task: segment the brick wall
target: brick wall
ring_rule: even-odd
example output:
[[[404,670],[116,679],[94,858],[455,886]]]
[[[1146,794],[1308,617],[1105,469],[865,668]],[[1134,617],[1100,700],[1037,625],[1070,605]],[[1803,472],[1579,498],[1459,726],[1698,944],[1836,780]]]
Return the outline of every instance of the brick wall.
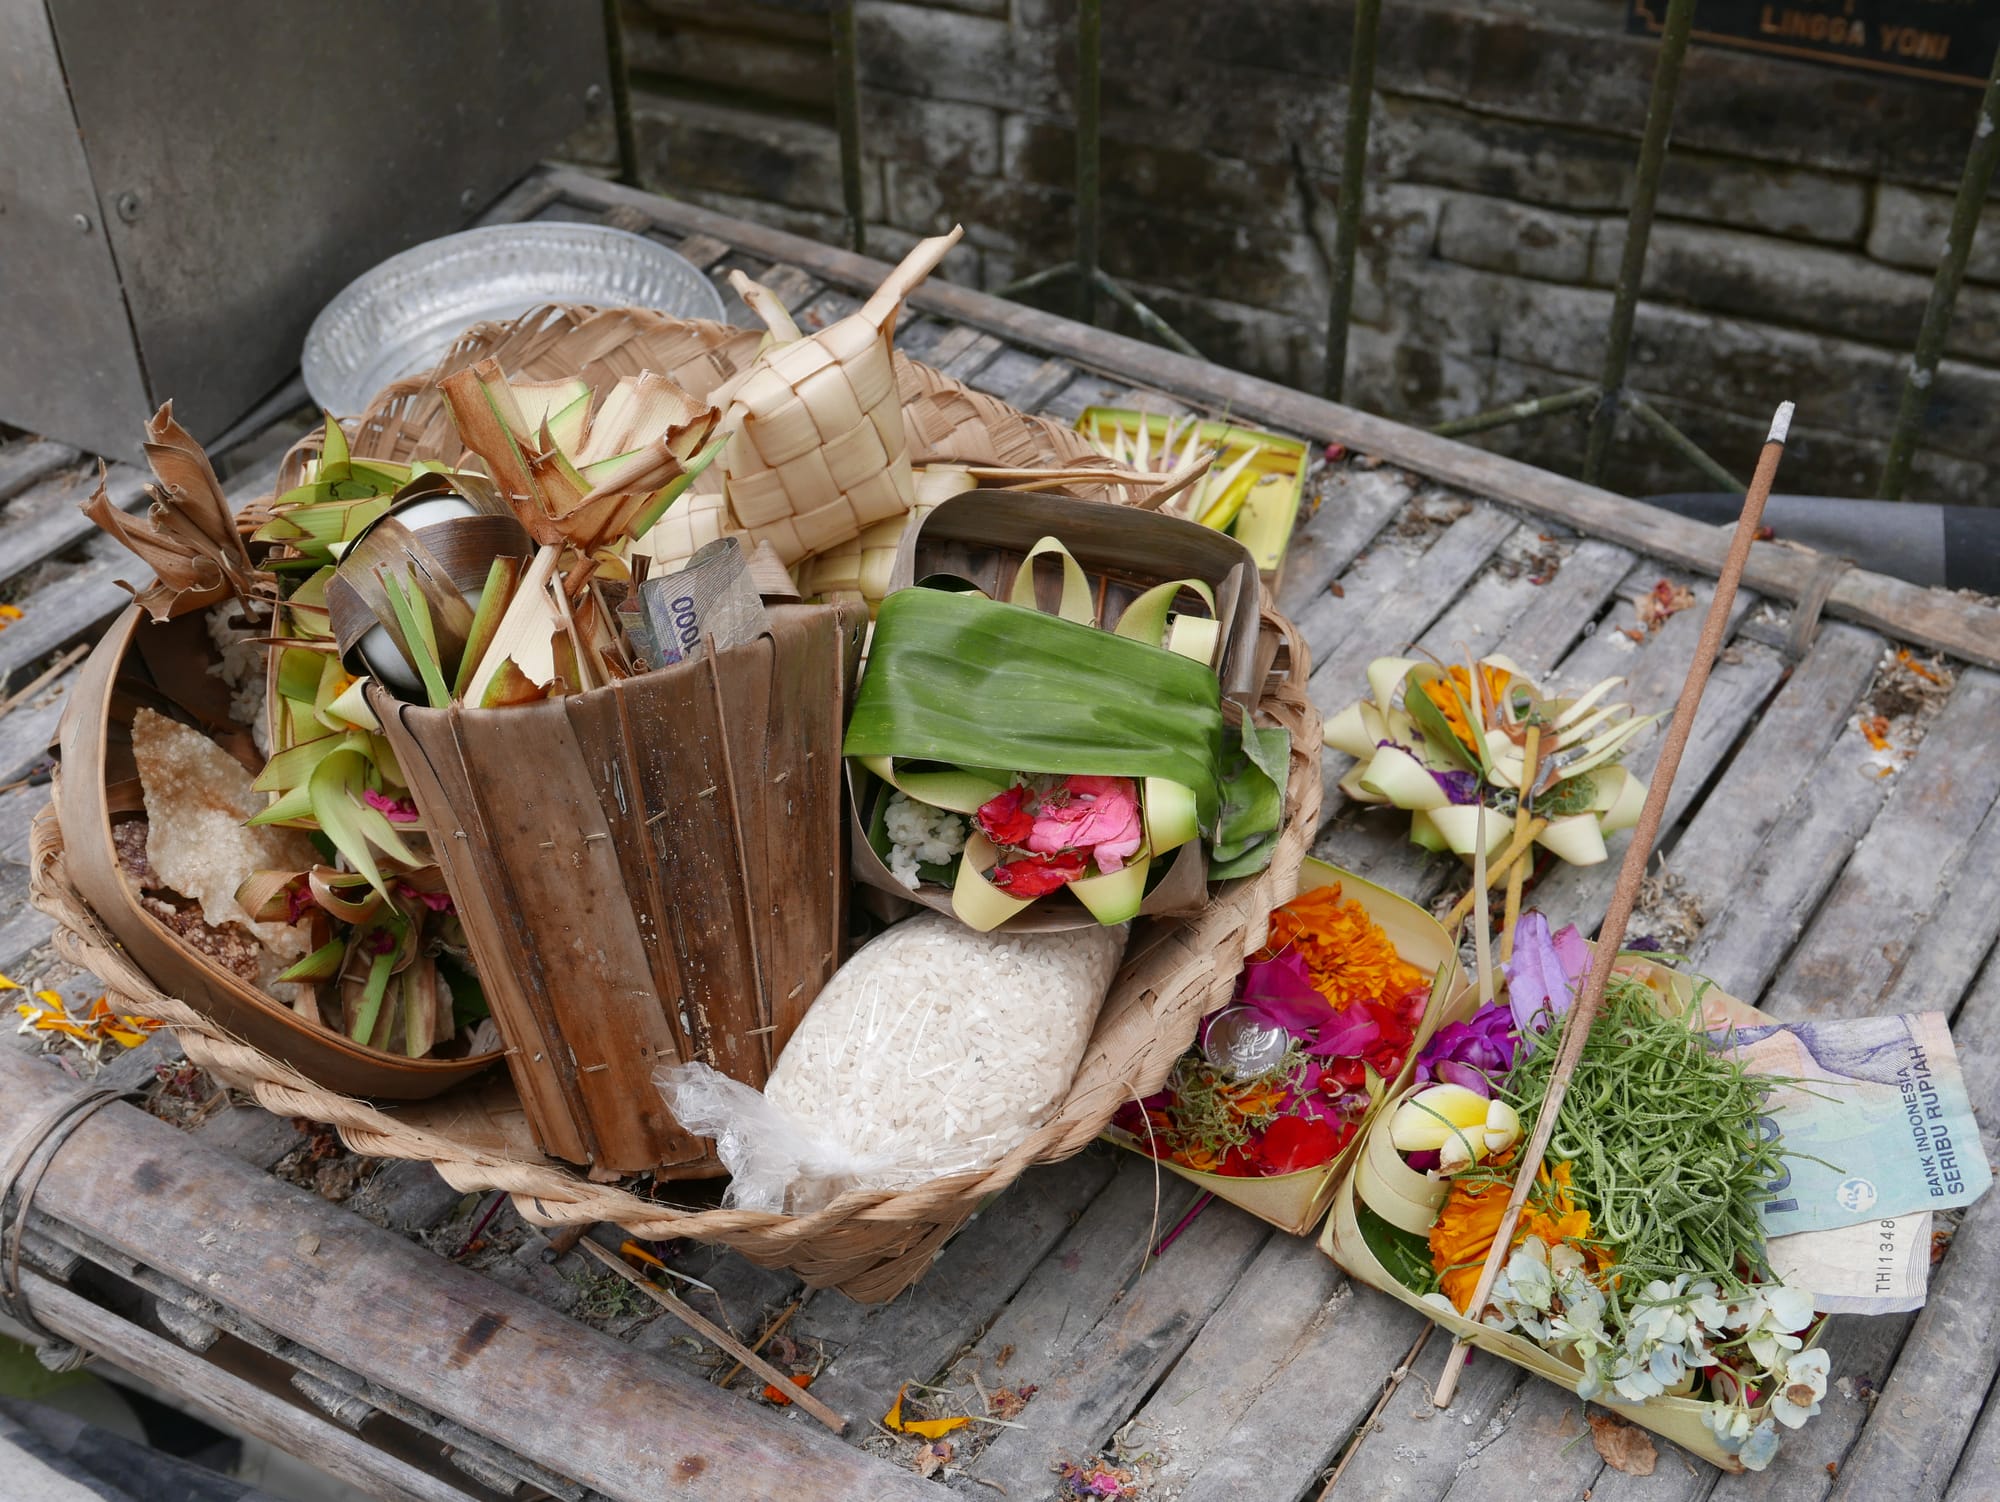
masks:
[[[1976,112],[1977,93],[1698,47],[1686,71],[1634,350],[1634,379],[1676,422],[1738,471],[1746,470],[1776,400],[1800,401],[1787,486],[1860,495],[1872,491]],[[1395,0],[1383,14],[1347,399],[1418,424],[1577,384],[1597,374],[1655,47],[1622,34],[1623,0]],[[1105,0],[1104,47],[1104,262],[1213,359],[1311,389],[1319,380],[1352,10],[1338,0]],[[959,220],[968,234],[945,274],[989,289],[1071,253],[1073,0],[862,0],[857,9],[870,250],[886,256]],[[828,240],[840,235],[841,203],[824,6],[811,0],[625,0],[643,166],[653,187]],[[2000,491],[2000,215],[1994,208],[1976,245],[1913,494],[1977,503]],[[1635,493],[1707,487],[1695,472],[1642,433],[1621,444],[1611,483]],[[1584,423],[1568,416],[1478,440],[1573,473]]]

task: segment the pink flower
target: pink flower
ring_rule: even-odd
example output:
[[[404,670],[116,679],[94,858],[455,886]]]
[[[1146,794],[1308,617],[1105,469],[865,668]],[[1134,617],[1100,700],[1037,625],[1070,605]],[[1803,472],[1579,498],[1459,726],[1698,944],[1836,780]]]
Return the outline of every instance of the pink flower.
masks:
[[[1101,872],[1116,872],[1143,845],[1144,833],[1136,785],[1129,779],[1094,776],[1072,776],[1040,801],[1025,848],[1046,855],[1069,849],[1088,852]]]
[[[412,800],[394,798],[371,789],[363,789],[363,799],[369,807],[381,813],[392,823],[410,823],[419,820],[419,814]]]

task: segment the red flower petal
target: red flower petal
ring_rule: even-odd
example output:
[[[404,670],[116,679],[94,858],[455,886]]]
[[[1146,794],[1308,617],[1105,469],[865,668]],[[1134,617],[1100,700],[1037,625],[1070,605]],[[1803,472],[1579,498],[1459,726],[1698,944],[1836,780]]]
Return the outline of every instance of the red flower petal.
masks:
[[[1331,1160],[1340,1150],[1340,1134],[1332,1125],[1321,1119],[1309,1119],[1299,1116],[1283,1116],[1272,1123],[1257,1146],[1257,1155],[1264,1173],[1274,1175],[1293,1173],[1319,1166]]]
[[[990,877],[994,885],[1016,899],[1029,900],[1046,895],[1082,876],[1086,869],[1087,861],[1080,852],[1066,851],[1044,856],[1028,856],[996,866]]]
[[[975,818],[982,831],[998,846],[1022,847],[1033,830],[1033,817],[1023,807],[1027,791],[1024,787],[1016,785],[982,805],[976,812]]]

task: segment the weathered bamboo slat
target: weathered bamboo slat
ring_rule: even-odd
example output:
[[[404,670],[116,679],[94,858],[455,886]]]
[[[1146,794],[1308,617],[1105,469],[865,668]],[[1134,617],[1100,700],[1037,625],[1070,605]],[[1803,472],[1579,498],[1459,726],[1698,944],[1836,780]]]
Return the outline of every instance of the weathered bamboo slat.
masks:
[[[1757,718],[1735,758],[1673,848],[1668,861],[1689,896],[1707,913],[1717,914],[1741,872],[1763,841],[1784,823],[1788,807],[1802,784],[1801,769],[1818,762],[1840,735],[1873,674],[1882,643],[1874,634],[1839,623],[1824,628],[1804,658]]]
[[[1165,1455],[1164,1473],[1179,1482],[1178,1502],[1228,1502],[1248,1496],[1313,1496],[1313,1486],[1379,1396],[1383,1374],[1394,1367],[1424,1323],[1420,1316],[1371,1289],[1351,1284],[1309,1239],[1271,1236],[1175,1368],[1132,1421],[1131,1433],[1142,1442],[1157,1443]]]
[[[1744,901],[1726,902],[1710,913],[1690,958],[1700,973],[1727,975],[1737,992],[1770,1010],[1772,998],[1764,993],[1881,808],[1889,790],[1888,782],[1861,773],[1870,748],[1860,730],[1844,731],[1819,761],[1797,768],[1798,792],[1784,820],[1734,875]]]
[[[1161,1236],[1184,1217],[1198,1194],[1194,1186],[1135,1154],[1119,1151],[1107,1184],[1028,1275],[993,1322],[951,1368],[967,1380],[976,1371],[987,1385],[1045,1385],[1067,1362],[1105,1313],[1150,1271],[1152,1249]]]
[[[794,1333],[820,1341],[837,1354],[815,1385],[831,1404],[858,1415],[884,1412],[901,1382],[928,1379],[1018,1296],[1022,1283],[1041,1265],[1071,1225],[1098,1198],[1114,1167],[1109,1153],[1095,1150],[1032,1172],[947,1244],[920,1297],[904,1297],[885,1304],[862,1304],[840,1297],[817,1296],[794,1322]]]
[[[1888,798],[1762,1004],[1779,1016],[1863,1015],[1877,1010],[1876,1002],[1911,954],[1971,841],[2000,796],[2000,759],[1991,754],[1993,728],[2000,715],[2000,675],[1967,670],[1906,769],[1896,774]]]
[[[1032,1428],[1005,1430],[971,1467],[972,1475],[1004,1487],[1009,1497],[1030,1497],[1047,1483],[1051,1455],[1087,1456],[1106,1443],[1142,1399],[1172,1367],[1273,1232],[1267,1226],[1226,1203],[1215,1203],[1187,1228],[1166,1255],[1089,1332],[1043,1386],[1030,1409]]]
[[[808,1486],[820,1498],[931,1497],[923,1482],[818,1433],[769,1423],[743,1399],[724,1394],[409,1244],[319,1198],[192,1144],[173,1128],[125,1106],[113,1106],[92,1116],[63,1148],[66,1162],[116,1163],[119,1173],[50,1172],[42,1183],[36,1208],[344,1366],[619,1502],[651,1502],[658,1497],[793,1496]],[[74,1086],[60,1072],[12,1055],[0,1055],[0,1123],[28,1122]]]
[[[1366,662],[1384,652],[1395,652],[1416,639],[1462,589],[1475,578],[1518,524],[1513,517],[1499,508],[1479,504],[1450,524],[1420,557],[1409,557],[1394,580],[1382,579],[1382,593],[1365,598],[1327,596],[1333,626],[1326,645],[1314,647],[1316,668],[1308,690],[1324,714],[1333,714],[1351,702],[1358,682],[1364,688]],[[1386,547],[1371,556],[1370,563],[1391,556]]]
[[[19,498],[17,509],[34,508],[29,514],[0,521],[0,584],[10,580],[95,532],[95,525],[83,514],[79,503],[90,495],[94,482],[94,469],[89,478],[62,474],[46,479]],[[112,466],[105,485],[112,504],[130,512],[144,503],[146,475],[130,466]]]
[[[1395,469],[1367,470],[1339,469],[1322,481],[1320,508],[1296,531],[1286,554],[1278,605],[1295,620],[1344,573],[1355,558],[1402,509],[1416,489],[1409,476]]]
[[[295,1455],[310,1455],[318,1469],[387,1502],[478,1502],[474,1493],[416,1466],[298,1404],[277,1395],[31,1271],[24,1277],[33,1308],[46,1327],[147,1383],[167,1387],[225,1426],[261,1439]]]
[[[0,445],[0,503],[9,500],[43,478],[78,462],[83,456],[75,449],[65,444],[39,439],[24,439]]]

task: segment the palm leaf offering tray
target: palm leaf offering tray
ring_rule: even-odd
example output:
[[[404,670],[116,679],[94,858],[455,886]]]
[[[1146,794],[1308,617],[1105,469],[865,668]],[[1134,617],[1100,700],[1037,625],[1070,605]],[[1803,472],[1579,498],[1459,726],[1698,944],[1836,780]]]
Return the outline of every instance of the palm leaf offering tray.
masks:
[[[133,520],[99,497],[93,513],[158,575],[95,657],[64,747],[59,824],[39,831],[37,887],[77,953],[206,1064],[285,1112],[335,1122],[360,1151],[432,1160],[455,1184],[509,1187],[533,1219],[612,1220],[651,1237],[708,1237],[866,1298],[886,1298],[921,1274],[937,1244],[1028,1164],[1073,1154],[1100,1132],[1131,1081],[1160,1082],[1292,889],[1317,809],[1319,724],[1302,692],[1310,663],[1237,542],[1149,507],[1202,478],[1206,457],[1161,474],[1109,461],[1068,430],[1024,416],[899,357],[889,341],[899,303],[957,235],[922,244],[857,315],[805,335],[763,287],[740,284],[765,333],[617,311],[550,309],[468,331],[428,377],[397,382],[357,421],[327,421],[286,458],[275,495],[232,518],[201,452],[163,410],[153,427],[154,506]],[[850,805],[848,774],[962,819],[1006,802],[1026,821],[1015,839],[910,904],[849,905],[850,881],[881,880],[882,799]],[[950,1087],[883,1088],[910,1059],[899,1033],[874,1025],[884,1003],[929,1036],[978,1039]],[[897,577],[874,598],[839,586],[831,560],[893,526]],[[725,1208],[680,1210],[617,1185],[731,1173]],[[233,801],[196,819],[171,790],[228,772]],[[1062,736],[1023,734],[1019,705],[1071,706]],[[992,874],[1010,862],[1065,874],[1049,894]],[[355,1096],[411,1101],[447,1089],[443,1101],[386,1115]],[[505,1081],[463,1082],[504,1057]]]
[[[1622,954],[1503,1264],[1476,1321],[1468,1318],[1517,1168],[1523,1137],[1547,1102],[1549,1075],[1591,953],[1574,927],[1557,934],[1532,910],[1519,919],[1503,1002],[1461,993],[1419,1059],[1418,1076],[1369,1127],[1355,1172],[1338,1193],[1321,1245],[1353,1275],[1428,1313],[1457,1335],[1604,1404],[1727,1469],[1762,1469],[1827,1394],[1831,1365],[1817,1338],[1828,1313],[1893,1313],[1921,1306],[1928,1281],[1933,1213],[1969,1205],[1991,1182],[1944,1020],[1939,1014],[1784,1023],[1641,954]],[[1936,1149],[1918,1152],[1907,1133],[1910,1107],[1937,1124]]]
[[[1204,452],[1212,458],[1207,474],[1164,504],[1171,512],[1233,536],[1247,548],[1259,572],[1273,579],[1282,567],[1304,489],[1308,458],[1306,445],[1297,440],[1224,422],[1092,406],[1079,415],[1076,426],[1105,455],[1142,470],[1173,471]]]
[[[1107,1135],[1215,1194],[1297,1235],[1317,1226],[1385,1100],[1400,1093],[1417,1067],[1419,1053],[1453,1012],[1469,985],[1455,947],[1440,924],[1415,904],[1345,871],[1308,858],[1302,869],[1299,895],[1274,912],[1267,945],[1246,964],[1228,1005],[1206,1017],[1196,1045],[1179,1061],[1164,1089],[1120,1108]]]

